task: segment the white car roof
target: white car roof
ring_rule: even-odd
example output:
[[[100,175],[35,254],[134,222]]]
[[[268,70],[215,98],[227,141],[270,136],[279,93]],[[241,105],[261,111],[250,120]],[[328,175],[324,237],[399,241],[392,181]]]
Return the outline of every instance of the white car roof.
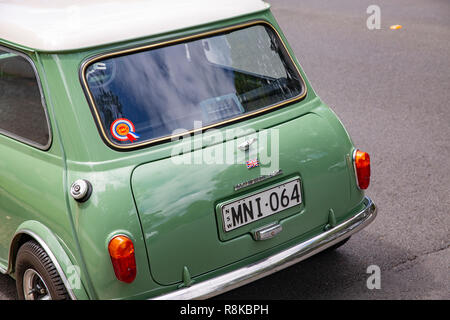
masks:
[[[64,51],[90,47],[144,37],[182,29],[244,15],[268,9],[270,5],[261,0],[129,0],[125,1],[101,0],[35,0],[31,1],[11,0],[0,0],[0,39],[33,49],[41,51]]]

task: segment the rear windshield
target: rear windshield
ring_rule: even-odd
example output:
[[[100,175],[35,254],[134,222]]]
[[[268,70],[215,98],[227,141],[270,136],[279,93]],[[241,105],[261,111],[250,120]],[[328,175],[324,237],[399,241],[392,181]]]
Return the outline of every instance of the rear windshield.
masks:
[[[96,59],[84,69],[84,78],[90,98],[107,139],[115,145],[139,144],[145,142],[168,139],[176,132],[191,131],[200,127],[211,127],[232,119],[241,119],[269,108],[280,105],[302,96],[305,90],[303,80],[280,39],[272,28],[264,24],[257,24],[252,26],[170,45],[149,48],[131,53],[118,53],[103,59]]]

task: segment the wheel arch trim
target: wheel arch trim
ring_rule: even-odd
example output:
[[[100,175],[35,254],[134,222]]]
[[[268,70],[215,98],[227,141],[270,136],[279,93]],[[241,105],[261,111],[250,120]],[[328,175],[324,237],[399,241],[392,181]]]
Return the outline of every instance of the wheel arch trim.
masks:
[[[20,239],[25,235],[36,241],[45,251],[51,260],[63,282],[69,295],[72,300],[77,300],[77,297],[88,299],[88,295],[84,289],[81,279],[81,275],[77,274],[80,280],[80,288],[72,288],[66,274],[65,270],[74,265],[56,237],[52,231],[40,222],[32,220],[22,223],[17,229],[10,244],[8,268],[7,273],[12,275],[14,272],[14,266],[19,248]],[[75,268],[74,272],[78,272]]]

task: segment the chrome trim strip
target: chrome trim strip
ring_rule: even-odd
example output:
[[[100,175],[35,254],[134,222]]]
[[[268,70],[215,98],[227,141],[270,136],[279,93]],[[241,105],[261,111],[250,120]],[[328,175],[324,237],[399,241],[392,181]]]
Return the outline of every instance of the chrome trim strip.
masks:
[[[279,169],[272,172],[267,175],[263,175],[251,180],[240,183],[234,186],[234,190],[237,191],[243,188],[249,187],[250,186],[268,179],[279,175],[283,174],[283,170]]]
[[[352,160],[353,170],[356,182],[356,185],[359,190],[362,190],[359,186],[358,176],[356,166],[355,160],[356,158],[356,153],[358,149],[356,148],[355,147],[352,153]]]
[[[375,205],[369,197],[365,197],[364,201],[365,205],[364,209],[359,212],[351,218],[331,229],[321,234],[295,246],[255,263],[241,268],[223,275],[193,285],[173,292],[156,297],[155,300],[174,300],[197,299],[206,299],[223,293],[254,281],[288,267],[324,250],[329,247],[349,237],[365,227],[373,221],[376,216],[377,209]]]
[[[40,237],[32,231],[27,229],[23,229],[14,234],[13,239],[19,234],[27,234],[37,241],[47,254],[54,265],[58,273],[62,280],[69,295],[72,300],[77,300],[65,275],[61,267],[56,258],[50,249],[41,237]]]

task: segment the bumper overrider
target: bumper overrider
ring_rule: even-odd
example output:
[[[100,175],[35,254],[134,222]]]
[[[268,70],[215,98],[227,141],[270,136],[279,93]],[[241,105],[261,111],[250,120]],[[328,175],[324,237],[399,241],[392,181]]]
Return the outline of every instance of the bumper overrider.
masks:
[[[374,203],[369,197],[365,197],[364,202],[365,205],[363,209],[349,219],[331,229],[297,245],[257,262],[220,276],[193,285],[170,293],[159,296],[153,299],[170,300],[206,299],[223,293],[254,281],[281,270],[306,259],[336,244],[362,229],[371,223],[377,215],[377,209]]]

